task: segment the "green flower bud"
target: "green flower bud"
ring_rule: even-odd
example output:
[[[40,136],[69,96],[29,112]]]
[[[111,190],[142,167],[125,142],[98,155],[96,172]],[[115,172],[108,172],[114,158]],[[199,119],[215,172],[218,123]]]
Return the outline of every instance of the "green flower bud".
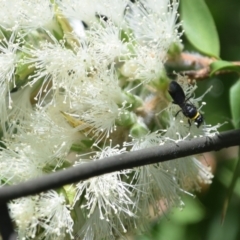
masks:
[[[121,114],[120,115],[117,121],[116,122],[117,125],[123,126],[127,127],[125,126],[130,126],[134,124],[136,121],[136,117],[135,113],[127,111],[125,111]]]
[[[139,138],[145,136],[149,131],[149,130],[146,126],[145,124],[141,123],[138,123],[134,124],[130,131],[130,135],[134,138]]]

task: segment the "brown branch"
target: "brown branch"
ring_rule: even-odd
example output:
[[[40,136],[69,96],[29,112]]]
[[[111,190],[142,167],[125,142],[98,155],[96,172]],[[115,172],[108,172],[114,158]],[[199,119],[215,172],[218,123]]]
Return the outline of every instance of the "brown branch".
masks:
[[[183,75],[188,76],[188,77],[191,83],[192,80],[203,80],[208,77],[209,77],[210,73],[210,68],[208,67],[204,67],[204,68],[197,70],[193,70],[185,71],[181,72]]]
[[[167,66],[176,67],[180,67],[189,68],[193,70],[181,70],[180,73],[184,74],[182,75],[188,76],[190,81],[195,79],[196,80],[202,80],[210,76],[210,66],[213,62],[218,60],[218,59],[210,57],[208,57],[193,53],[189,53],[183,52],[175,58],[169,57],[166,63]],[[222,70],[215,73],[216,75],[223,74],[231,72],[232,71],[226,70]],[[230,62],[236,66],[240,66],[240,61]]]
[[[185,63],[185,65],[191,66],[197,68],[204,68],[209,67],[210,64],[217,60],[216,58],[212,58],[204,56],[198,54],[184,53],[185,52],[181,53],[180,57]]]

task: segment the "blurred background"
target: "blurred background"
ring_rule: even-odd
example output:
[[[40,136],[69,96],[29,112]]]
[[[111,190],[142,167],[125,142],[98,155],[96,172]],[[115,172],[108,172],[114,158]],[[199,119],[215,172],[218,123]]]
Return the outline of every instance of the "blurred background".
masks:
[[[238,148],[235,147],[222,150],[216,153],[207,153],[200,157],[202,161],[206,161],[208,165],[212,166],[214,176],[212,185],[202,186],[202,193],[196,193],[196,197],[187,196],[183,196],[185,206],[183,210],[175,209],[168,213],[152,224],[151,230],[143,235],[135,237],[135,240],[151,240],[153,239],[168,240],[240,240],[240,180],[238,180],[233,193],[223,225],[221,222],[223,206],[236,164],[238,152]],[[205,0],[211,12],[215,22],[219,36],[221,47],[221,55],[222,60],[233,61],[240,61],[240,0]],[[227,121],[228,123],[221,127],[220,131],[233,129],[231,122],[231,116],[229,100],[229,89],[239,78],[238,73],[227,73],[198,82],[198,89],[195,96],[199,96],[203,93],[212,85],[213,89],[206,95],[204,99],[207,103],[203,108],[206,123],[213,125]],[[195,51],[192,47],[183,36],[183,41],[186,51]]]

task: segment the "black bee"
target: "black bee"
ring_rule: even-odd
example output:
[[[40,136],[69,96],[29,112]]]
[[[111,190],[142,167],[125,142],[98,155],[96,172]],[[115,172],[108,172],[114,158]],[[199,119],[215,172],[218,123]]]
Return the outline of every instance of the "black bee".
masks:
[[[196,126],[198,127],[202,124],[204,120],[203,116],[192,103],[188,102],[188,99],[186,100],[185,94],[181,86],[175,81],[171,81],[168,91],[171,96],[173,100],[173,103],[179,105],[179,106],[181,109],[181,110],[177,112],[176,117],[178,114],[178,113],[182,111],[183,115],[187,117],[188,119],[189,126],[191,126],[191,121],[194,121]]]

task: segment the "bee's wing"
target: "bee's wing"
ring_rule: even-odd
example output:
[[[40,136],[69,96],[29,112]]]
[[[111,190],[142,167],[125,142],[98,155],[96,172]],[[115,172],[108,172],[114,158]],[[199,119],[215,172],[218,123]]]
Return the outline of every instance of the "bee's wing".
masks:
[[[185,101],[185,94],[181,86],[175,81],[171,81],[169,85],[169,87],[168,91],[171,96],[173,99],[174,100],[173,103],[180,105],[184,103]]]

